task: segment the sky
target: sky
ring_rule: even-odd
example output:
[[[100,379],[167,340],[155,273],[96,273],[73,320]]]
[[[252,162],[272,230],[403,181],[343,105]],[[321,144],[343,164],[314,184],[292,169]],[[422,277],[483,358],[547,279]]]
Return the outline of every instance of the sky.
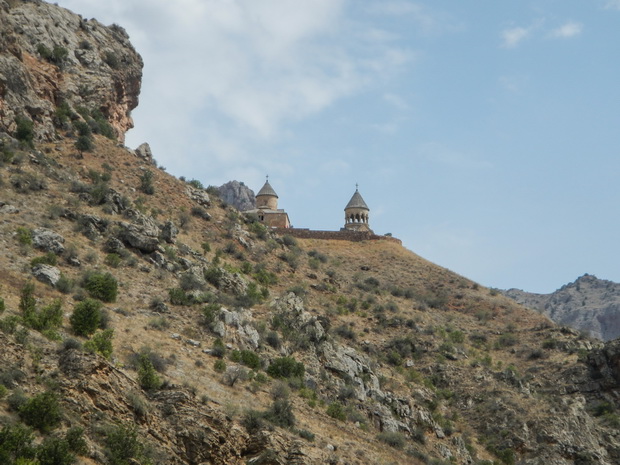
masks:
[[[480,0],[472,3],[459,0],[106,0],[58,0],[59,5],[107,25],[115,23],[124,27],[145,63],[139,107],[132,113],[136,127],[127,133],[126,145],[132,148],[148,141],[158,164],[172,174],[218,186],[234,178],[258,192],[267,175],[294,227],[336,230],[344,225],[344,208],[357,186],[370,208],[370,225],[377,234],[393,233],[410,251],[486,286],[548,293],[586,273],[620,283],[620,214],[620,0]]]

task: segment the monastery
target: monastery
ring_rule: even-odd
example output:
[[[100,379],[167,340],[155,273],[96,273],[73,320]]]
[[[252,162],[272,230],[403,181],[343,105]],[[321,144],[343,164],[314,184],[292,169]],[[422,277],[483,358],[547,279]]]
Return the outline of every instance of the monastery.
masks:
[[[334,239],[354,241],[371,240],[388,240],[402,243],[398,239],[388,236],[375,235],[369,226],[370,210],[360,193],[357,185],[354,193],[344,209],[345,217],[345,225],[338,231],[322,231],[298,228],[292,228],[288,215],[285,210],[278,208],[278,196],[267,178],[266,182],[256,195],[256,208],[245,212],[256,214],[261,222],[276,232],[301,238]]]

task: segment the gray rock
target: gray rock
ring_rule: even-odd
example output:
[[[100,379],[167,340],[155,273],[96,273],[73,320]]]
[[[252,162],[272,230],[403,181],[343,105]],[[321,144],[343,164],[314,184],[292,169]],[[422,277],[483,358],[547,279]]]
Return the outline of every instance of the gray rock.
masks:
[[[0,202],[0,213],[3,214],[8,214],[19,213],[20,210],[16,207],[15,206]]]
[[[134,152],[135,152],[136,156],[137,156],[149,162],[153,162],[153,156],[152,151],[149,144],[145,142],[144,142],[136,148]]]
[[[190,198],[200,205],[204,207],[210,207],[211,203],[209,196],[207,192],[201,189],[194,188],[194,187],[186,184],[186,192],[189,198]]]
[[[104,247],[104,251],[108,253],[114,253],[119,254],[123,249],[124,251],[125,247],[121,241],[114,237],[111,237],[105,242]]]
[[[226,327],[223,321],[220,321],[216,322],[212,329],[213,333],[222,338],[226,337],[227,331],[226,332]]]
[[[132,223],[122,222],[118,223],[119,229],[118,238],[126,244],[143,252],[147,253],[151,253],[159,249],[159,228],[154,219],[132,209],[129,214],[132,218]]]
[[[234,180],[226,183],[219,187],[218,190],[220,199],[225,203],[234,207],[241,211],[251,210],[256,208],[255,193],[243,183]]]
[[[161,231],[161,238],[165,241],[169,243],[176,243],[176,238],[180,230],[175,226],[173,222],[169,220],[162,226]]]
[[[33,231],[32,237],[33,243],[35,247],[48,252],[52,252],[56,254],[61,254],[65,249],[64,245],[65,239],[60,235],[48,229],[42,228],[38,228]]]
[[[53,266],[44,264],[39,264],[32,269],[32,273],[35,278],[40,281],[50,285],[55,286],[60,278],[61,277],[61,273],[59,269]]]

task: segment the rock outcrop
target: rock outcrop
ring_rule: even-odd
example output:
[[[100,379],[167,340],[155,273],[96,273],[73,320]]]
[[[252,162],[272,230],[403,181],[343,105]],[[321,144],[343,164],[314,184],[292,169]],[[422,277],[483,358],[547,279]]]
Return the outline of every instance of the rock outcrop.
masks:
[[[56,138],[57,128],[63,127],[63,119],[84,117],[85,111],[102,115],[111,125],[119,140],[123,142],[125,132],[133,126],[130,112],[137,106],[143,67],[142,59],[134,49],[125,30],[118,25],[107,27],[95,20],[88,20],[63,8],[37,0],[25,2],[0,0],[0,130],[14,135],[17,128],[16,118],[24,118],[34,123],[34,134],[37,139],[52,140]]]
[[[599,279],[594,275],[585,274],[572,283],[566,284],[551,294],[540,294],[530,293],[517,289],[511,289],[501,292],[519,303],[538,311],[557,323],[587,332],[592,336],[605,341],[620,337],[620,284],[611,281]]]
[[[223,202],[236,208],[241,211],[251,210],[256,208],[255,193],[248,187],[244,183],[233,180],[224,184],[218,188],[220,198]]]

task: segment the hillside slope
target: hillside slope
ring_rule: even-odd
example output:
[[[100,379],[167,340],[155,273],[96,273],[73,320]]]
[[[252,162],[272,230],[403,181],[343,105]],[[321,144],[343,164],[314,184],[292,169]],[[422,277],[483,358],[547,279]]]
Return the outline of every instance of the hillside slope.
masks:
[[[129,151],[113,138],[84,128],[103,126],[91,114],[83,115],[69,101],[63,107],[70,119],[55,121],[53,141],[35,117],[32,128],[2,127],[0,136],[0,463],[83,464],[493,464],[612,464],[620,462],[618,399],[620,344],[596,342],[463,277],[434,264],[390,241],[303,240],[276,235],[250,216],[244,216],[217,198],[215,189],[178,179],[159,169],[145,150]],[[32,3],[11,2],[13,9]]]
[[[620,334],[620,284],[611,281],[599,279],[595,276],[587,274],[549,294],[535,294],[516,289],[510,289],[501,293],[525,306],[536,310],[561,325],[569,326],[579,331],[586,331],[593,337],[606,341],[618,338]]]

